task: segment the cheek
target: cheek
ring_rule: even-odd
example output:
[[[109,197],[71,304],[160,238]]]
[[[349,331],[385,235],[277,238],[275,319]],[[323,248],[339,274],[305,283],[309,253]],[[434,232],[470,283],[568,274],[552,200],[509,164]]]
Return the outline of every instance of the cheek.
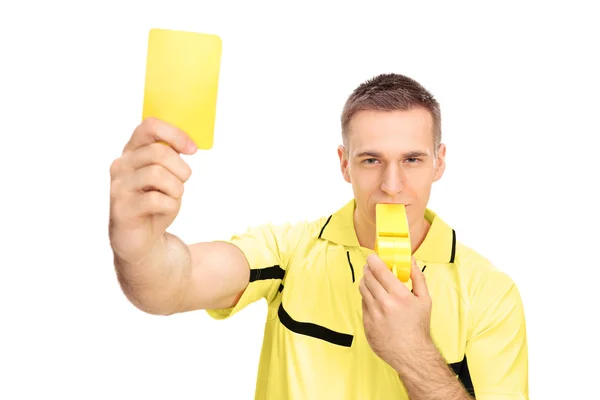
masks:
[[[350,176],[354,187],[367,194],[374,191],[378,189],[379,185],[379,177],[376,170],[368,170],[358,168],[350,171]]]
[[[420,199],[429,195],[430,187],[430,185],[426,183],[420,182],[417,185],[413,186],[413,193],[416,197]]]
[[[429,194],[431,187],[432,182],[432,178],[431,171],[420,170],[414,171],[410,175],[406,185],[406,189],[411,192],[411,194],[417,198],[425,197]]]

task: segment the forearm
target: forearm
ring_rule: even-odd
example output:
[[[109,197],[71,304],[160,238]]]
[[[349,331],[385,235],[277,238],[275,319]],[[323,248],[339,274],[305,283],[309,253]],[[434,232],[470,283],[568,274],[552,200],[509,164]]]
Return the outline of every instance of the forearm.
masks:
[[[133,264],[121,259],[115,254],[114,262],[119,283],[125,295],[137,308],[150,314],[167,315],[177,312],[181,299],[182,293],[181,289],[190,275],[191,263],[188,248],[179,238],[167,232],[143,261]]]
[[[445,361],[433,343],[432,342],[424,345],[419,351],[415,351],[408,355],[403,357],[397,357],[392,366],[398,373],[406,389],[411,400],[473,400],[447,365]]]

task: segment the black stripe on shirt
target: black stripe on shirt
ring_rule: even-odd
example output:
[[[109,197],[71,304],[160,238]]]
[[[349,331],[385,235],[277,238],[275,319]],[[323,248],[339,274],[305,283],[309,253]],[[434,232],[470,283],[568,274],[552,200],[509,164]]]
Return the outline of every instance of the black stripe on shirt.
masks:
[[[424,273],[424,269],[425,270],[427,266],[425,264],[423,268],[421,271],[423,273]],[[411,289],[411,293],[415,293],[412,291],[415,289]]]
[[[322,235],[325,228],[330,221],[332,217],[332,215],[330,215],[327,220],[325,224],[323,226],[319,234],[318,238],[320,239]]]
[[[452,231],[452,247],[451,252],[450,263],[454,263],[455,258],[456,246],[456,233],[454,229]]]
[[[352,282],[355,282],[355,276],[353,266],[351,262],[350,257],[349,251],[347,251],[347,257],[349,265],[351,270],[352,276]]]
[[[323,326],[307,322],[300,322],[295,320],[287,313],[282,304],[280,304],[278,311],[278,316],[282,324],[288,329],[293,332],[323,340],[336,345],[347,347],[351,347],[353,340],[353,335],[337,332],[329,329]]]
[[[464,357],[461,361],[454,363],[448,365],[458,377],[458,378],[467,392],[472,396],[476,395],[474,394],[474,388],[470,374],[466,357]]]
[[[249,282],[260,281],[258,280],[279,279],[283,279],[285,274],[285,270],[278,265],[275,265],[270,267],[257,269],[250,269],[250,278]]]

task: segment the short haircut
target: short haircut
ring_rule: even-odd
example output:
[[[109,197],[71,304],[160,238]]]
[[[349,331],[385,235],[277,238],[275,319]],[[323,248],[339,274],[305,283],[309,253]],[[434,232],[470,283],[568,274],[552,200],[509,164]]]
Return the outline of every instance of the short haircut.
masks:
[[[387,74],[381,74],[359,85],[351,94],[345,103],[341,117],[341,122],[343,142],[346,147],[349,130],[349,126],[353,116],[358,112],[364,110],[391,111],[408,111],[420,107],[429,111],[433,120],[433,126],[434,152],[436,152],[441,142],[441,118],[440,105],[430,92],[415,80],[403,75],[392,73]]]

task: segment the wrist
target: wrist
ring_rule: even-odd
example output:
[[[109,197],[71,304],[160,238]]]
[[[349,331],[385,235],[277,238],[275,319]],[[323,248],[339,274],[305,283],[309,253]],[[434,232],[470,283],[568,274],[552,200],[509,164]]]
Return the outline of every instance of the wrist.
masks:
[[[412,351],[406,351],[402,357],[397,357],[392,366],[398,374],[399,378],[406,388],[410,398],[415,399],[447,400],[452,399],[471,399],[468,395],[460,383],[456,378],[448,366],[445,360],[437,348],[432,339],[423,342],[418,346],[413,346]]]
[[[397,350],[391,360],[390,365],[394,368],[399,375],[404,375],[409,372],[415,372],[415,367],[422,366],[425,370],[433,362],[437,363],[441,356],[437,348],[430,337],[427,337],[415,344],[413,344],[409,347]]]

